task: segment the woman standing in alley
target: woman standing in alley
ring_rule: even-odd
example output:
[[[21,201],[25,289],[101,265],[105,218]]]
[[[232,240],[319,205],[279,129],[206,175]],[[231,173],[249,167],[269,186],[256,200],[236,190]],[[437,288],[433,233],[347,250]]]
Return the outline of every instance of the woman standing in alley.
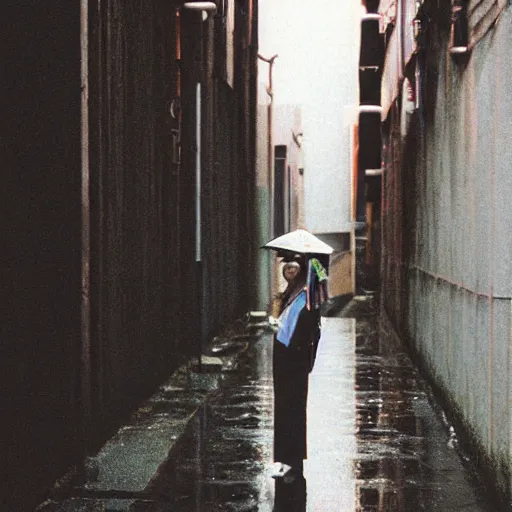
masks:
[[[295,257],[289,261],[284,260],[283,275],[288,285],[281,298],[280,311],[280,325],[273,342],[274,417],[274,458],[275,462],[272,477],[291,479],[303,472],[303,460],[307,458],[307,436],[306,425],[307,403],[309,373],[312,369],[320,336],[320,310],[308,310],[306,285],[307,273],[305,257]]]
[[[307,403],[309,375],[313,368],[320,336],[320,305],[327,297],[326,283],[327,273],[317,257],[313,257],[315,248],[324,254],[329,254],[333,250],[309,233],[299,230],[300,244],[296,238],[297,232],[290,233],[269,243],[264,247],[278,250],[278,256],[283,258],[283,276],[287,283],[286,289],[279,297],[277,331],[274,336],[273,343],[274,417],[274,463],[272,478],[283,478],[285,482],[290,482],[303,473],[303,462],[307,457]]]
[[[298,229],[276,238],[265,244],[264,248],[278,251],[278,256],[283,260],[283,276],[287,283],[286,289],[279,297],[278,306],[275,314],[278,318],[273,343],[274,413],[274,464],[272,478],[281,478],[287,483],[302,475],[304,461],[307,457],[307,433],[306,429],[309,376],[314,366],[320,335],[320,306],[327,298],[327,272],[323,265],[328,268],[329,255],[334,250],[315,236],[304,230]]]

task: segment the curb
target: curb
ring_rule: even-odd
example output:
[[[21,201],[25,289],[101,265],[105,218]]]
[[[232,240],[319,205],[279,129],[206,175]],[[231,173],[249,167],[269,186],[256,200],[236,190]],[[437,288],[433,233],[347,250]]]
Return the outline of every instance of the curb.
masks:
[[[75,468],[55,483],[49,494],[49,498],[36,508],[34,512],[50,512],[63,509],[59,503],[72,501],[73,510],[90,510],[91,502],[135,500],[147,500],[152,486],[159,476],[161,470],[179,448],[188,429],[206,402],[219,391],[224,375],[238,370],[237,362],[241,354],[248,349],[249,345],[261,338],[268,326],[268,322],[252,322],[248,315],[245,321],[238,321],[233,329],[228,328],[229,334],[215,337],[201,358],[201,367],[199,372],[197,358],[191,360],[176,370],[167,381],[132,414],[129,421],[107,440],[97,453],[85,459],[82,472]],[[101,510],[110,510],[108,504]]]

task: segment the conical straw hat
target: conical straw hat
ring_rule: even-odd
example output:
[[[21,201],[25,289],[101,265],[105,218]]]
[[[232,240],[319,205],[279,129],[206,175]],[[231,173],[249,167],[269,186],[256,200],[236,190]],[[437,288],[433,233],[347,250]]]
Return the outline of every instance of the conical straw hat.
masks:
[[[292,252],[308,254],[332,254],[333,248],[319,239],[318,237],[302,229],[299,229],[280,236],[270,241],[262,247],[262,248],[277,250],[284,250]]]

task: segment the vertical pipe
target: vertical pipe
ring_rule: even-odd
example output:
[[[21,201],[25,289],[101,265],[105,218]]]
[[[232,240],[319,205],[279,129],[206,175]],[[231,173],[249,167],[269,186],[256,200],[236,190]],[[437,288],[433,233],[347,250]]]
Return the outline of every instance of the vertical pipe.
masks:
[[[402,0],[397,0],[397,4],[396,8],[397,10],[396,15],[397,25],[394,30],[397,30],[398,41],[397,64],[397,68],[400,78],[402,78],[404,70],[403,67],[404,45],[404,29],[405,9]]]
[[[273,114],[274,102],[273,79],[273,67],[276,55],[269,60],[269,85],[268,92],[270,99],[268,107],[268,154],[269,176],[269,222],[270,220],[269,230],[270,238],[274,238],[275,232],[275,180],[274,157],[273,128]],[[270,294],[272,298],[278,291],[278,285],[277,268],[276,264],[277,260],[273,252],[271,254],[272,262],[270,266]]]
[[[287,172],[287,200],[288,206],[287,219],[287,223],[285,227],[285,231],[292,231],[292,219],[293,199],[292,192],[293,188],[292,181],[292,173],[291,166],[287,164],[286,168]]]
[[[181,19],[180,10],[176,8],[175,13],[175,27],[176,35],[175,33],[176,50],[175,54],[177,63],[181,63]],[[176,67],[176,94],[177,98],[181,101],[181,87],[182,83],[181,68],[181,64]],[[182,113],[180,108],[178,115],[180,122]]]
[[[248,45],[252,45],[253,19],[253,10],[254,12],[253,0],[248,0],[248,6],[249,14],[248,19],[249,17],[248,28]]]
[[[88,76],[88,0],[81,0],[80,36],[81,52],[81,186],[82,238],[81,279],[81,342],[80,365],[80,376],[82,411],[81,440],[83,444],[84,456],[86,451],[86,433],[90,424],[91,416],[91,350],[90,319],[90,207],[89,184],[89,153]]]
[[[269,64],[269,69],[267,93],[269,96],[269,104],[267,108],[268,123],[267,132],[267,138],[268,152],[267,156],[268,164],[268,176],[269,200],[269,237],[272,238],[274,231],[273,226],[274,228],[274,187],[273,164],[273,139],[272,135],[273,127],[273,67],[274,61],[278,56],[277,54],[268,59],[258,54],[258,58]]]
[[[268,140],[267,139],[268,147],[268,155],[269,183],[269,237],[273,239],[274,233],[274,227],[275,223],[274,219],[275,211],[274,205],[275,183],[274,179],[273,130],[273,99],[272,76],[273,59],[269,64],[269,82],[268,93],[270,98],[268,108],[268,134],[267,132]]]
[[[201,84],[197,82],[196,87],[196,163],[196,262],[201,262]]]
[[[357,181],[358,173],[359,151],[359,117],[356,125],[353,126],[352,139],[353,157],[352,155],[352,218],[351,216],[352,224],[350,235],[350,246],[352,253],[352,260],[351,271],[352,281],[351,285],[353,293],[356,293],[357,280],[356,279],[356,230],[355,225],[356,217],[357,195]]]
[[[274,174],[273,139],[272,135],[273,129],[273,67],[274,61],[278,56],[277,54],[268,59],[258,54],[257,57],[261,60],[269,64],[268,86],[267,90],[270,100],[267,108],[268,122],[267,133],[268,157],[268,179],[269,201],[269,238],[272,238],[274,234]],[[273,262],[277,260],[271,255],[272,260],[269,266],[270,297],[272,297],[277,290],[277,283],[278,279],[276,273]]]
[[[195,252],[197,273],[196,277],[198,317],[198,364],[197,369],[200,373],[202,369],[202,348],[203,326],[203,287],[202,264],[202,255],[201,210],[201,83],[196,83],[196,129],[195,133],[196,151],[196,202],[195,206],[196,214],[196,254]]]
[[[505,395],[506,399],[505,403],[509,404],[512,397],[511,387],[512,385],[512,317],[512,301],[509,301],[509,328],[507,348],[508,355],[507,362],[507,375],[508,375],[506,391]],[[512,454],[512,412],[509,408],[508,427],[508,449],[509,461]],[[512,494],[512,479],[510,482],[509,492]]]
[[[489,392],[488,401],[489,405],[488,420],[488,453],[493,453],[496,447],[495,442],[494,412],[495,406],[494,383],[495,385],[494,371],[496,351],[495,348],[495,296],[496,246],[495,239],[497,231],[496,206],[496,172],[495,151],[491,150],[489,156],[489,166],[490,210],[491,223],[489,232],[488,254],[490,279],[489,288],[489,322],[488,387]],[[492,115],[491,119],[493,119],[491,131],[493,141],[499,140],[496,127],[500,119],[500,114],[497,108],[497,99],[502,95],[496,95],[493,99]],[[495,82],[500,85],[499,72],[497,70],[498,80]],[[465,1],[463,5],[467,8]]]

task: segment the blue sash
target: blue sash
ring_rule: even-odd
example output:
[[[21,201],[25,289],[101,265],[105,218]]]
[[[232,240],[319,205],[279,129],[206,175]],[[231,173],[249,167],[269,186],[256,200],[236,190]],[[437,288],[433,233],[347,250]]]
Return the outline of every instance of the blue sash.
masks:
[[[278,320],[279,328],[276,337],[277,340],[286,346],[289,346],[292,337],[296,327],[300,313],[306,305],[307,297],[306,291],[303,289],[283,311]]]

